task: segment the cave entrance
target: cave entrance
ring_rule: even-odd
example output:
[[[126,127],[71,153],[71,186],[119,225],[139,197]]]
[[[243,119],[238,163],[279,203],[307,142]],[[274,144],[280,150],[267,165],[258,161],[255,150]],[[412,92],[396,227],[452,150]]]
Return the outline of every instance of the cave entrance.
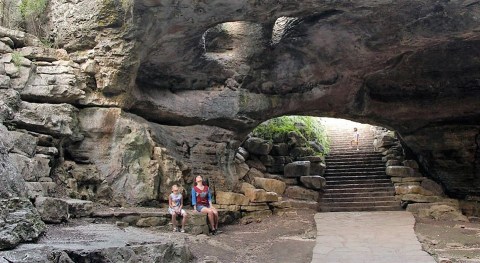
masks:
[[[245,206],[240,205],[241,212],[270,213],[265,210],[273,211],[288,208],[309,208],[321,211],[360,211],[401,210],[400,201],[395,196],[395,190],[392,180],[386,173],[386,164],[400,166],[404,160],[403,148],[393,132],[381,127],[340,119],[311,117],[307,116],[284,116],[263,122],[251,132],[236,151],[234,165],[239,185],[234,191],[246,196]],[[225,203],[223,192],[216,200],[222,209],[231,204]]]

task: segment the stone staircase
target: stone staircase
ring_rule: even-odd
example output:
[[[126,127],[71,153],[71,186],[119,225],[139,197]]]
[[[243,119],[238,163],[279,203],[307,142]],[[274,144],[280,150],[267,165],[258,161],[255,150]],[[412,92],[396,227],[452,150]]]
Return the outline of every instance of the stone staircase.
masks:
[[[326,158],[326,162],[327,168],[325,172],[326,184],[325,192],[322,196],[320,210],[324,212],[367,211],[380,211],[401,210],[400,202],[395,200],[395,194],[394,187],[390,179],[385,173],[385,165],[382,161],[382,155],[373,151],[373,143],[374,137],[370,125],[366,125],[346,121],[341,126],[336,123],[333,127],[327,123],[327,132],[330,138],[331,152]],[[360,135],[359,146],[359,150],[350,146],[350,141],[353,137],[353,130],[354,126],[358,128]]]

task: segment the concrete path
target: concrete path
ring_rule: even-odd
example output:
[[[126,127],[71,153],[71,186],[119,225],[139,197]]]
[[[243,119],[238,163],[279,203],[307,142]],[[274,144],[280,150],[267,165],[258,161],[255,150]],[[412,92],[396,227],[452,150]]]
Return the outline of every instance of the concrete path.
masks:
[[[415,221],[411,213],[404,211],[383,211],[381,212],[353,212],[319,213],[315,215],[315,219],[317,227],[317,233],[316,244],[313,251],[312,263],[368,263],[435,263],[435,260],[427,253],[423,251],[413,229]]]

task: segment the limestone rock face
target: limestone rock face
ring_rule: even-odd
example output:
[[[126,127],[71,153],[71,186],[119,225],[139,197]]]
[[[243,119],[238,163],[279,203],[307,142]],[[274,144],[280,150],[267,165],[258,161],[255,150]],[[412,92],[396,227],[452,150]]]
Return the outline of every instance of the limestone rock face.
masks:
[[[35,241],[39,236],[45,232],[46,228],[38,213],[29,200],[24,198],[13,198],[9,199],[0,199],[0,250],[13,248],[23,242]]]
[[[4,199],[14,197],[25,197],[27,192],[24,179],[23,179],[21,174],[19,174],[16,166],[8,152],[9,148],[13,148],[13,139],[9,137],[9,133],[6,128],[6,127],[0,124],[0,199]]]
[[[249,201],[249,200],[245,195],[231,192],[227,192],[219,191],[216,194],[216,199],[215,199],[217,204],[226,205],[248,205]]]
[[[412,177],[414,174],[414,172],[412,168],[403,166],[388,166],[386,169],[386,174],[393,177]]]

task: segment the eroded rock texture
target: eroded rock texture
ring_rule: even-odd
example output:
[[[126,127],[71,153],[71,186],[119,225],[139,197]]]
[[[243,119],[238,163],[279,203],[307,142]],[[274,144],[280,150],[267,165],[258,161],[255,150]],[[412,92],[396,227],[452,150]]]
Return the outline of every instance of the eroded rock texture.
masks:
[[[262,121],[278,116],[292,114],[339,117],[381,125],[398,131],[403,141],[420,162],[422,168],[444,185],[447,193],[461,197],[480,194],[479,154],[480,84],[480,4],[474,1],[444,1],[422,0],[396,1],[281,1],[259,0],[166,1],[152,0],[134,1],[102,0],[66,1],[51,0],[45,31],[54,48],[39,48],[38,39],[12,30],[0,29],[0,37],[5,37],[0,64],[0,119],[12,129],[23,129],[49,141],[39,140],[38,147],[57,147],[58,154],[51,153],[52,181],[72,195],[119,205],[151,204],[164,199],[171,184],[178,183],[190,187],[193,177],[199,174],[208,176],[219,189],[232,189],[235,185],[234,152],[250,131]],[[23,54],[20,60],[12,52]]]

